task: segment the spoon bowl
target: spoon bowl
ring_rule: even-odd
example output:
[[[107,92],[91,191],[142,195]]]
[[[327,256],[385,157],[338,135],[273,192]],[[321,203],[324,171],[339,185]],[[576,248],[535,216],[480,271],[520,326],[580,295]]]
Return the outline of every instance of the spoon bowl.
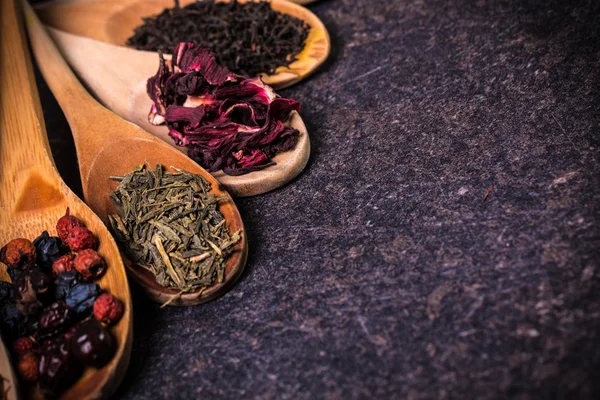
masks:
[[[139,0],[117,1],[113,0],[91,1],[66,1],[62,0],[35,7],[43,23],[61,31],[120,46],[126,46],[127,39],[132,35],[136,27],[140,26],[143,22],[142,18],[159,14],[163,9],[173,7],[173,0]],[[330,48],[330,41],[328,33],[323,23],[311,12],[302,6],[286,0],[270,0],[271,6],[274,10],[287,14],[307,22],[311,27],[304,49],[297,56],[297,60],[287,67],[279,67],[273,75],[262,74],[263,80],[269,85],[279,89],[292,85],[312,73],[327,58]],[[182,7],[196,1],[194,0],[182,0],[180,3]],[[144,52],[131,48],[135,52],[140,53]],[[237,0],[242,3],[249,0]],[[152,65],[157,66],[156,60]]]
[[[0,95],[0,246],[15,238],[22,237],[32,240],[46,230],[54,236],[57,221],[69,206],[71,214],[82,220],[97,237],[100,244],[98,251],[108,265],[106,272],[98,282],[100,286],[122,300],[125,306],[125,313],[117,325],[111,329],[117,343],[117,351],[110,363],[99,370],[88,368],[80,379],[63,394],[64,398],[82,399],[108,397],[116,390],[126,370],[130,357],[132,337],[132,305],[126,273],[117,245],[103,223],[65,184],[60,177],[52,159],[45,130],[44,121],[25,35],[19,25],[21,21],[20,7],[16,7],[15,0],[0,1]],[[0,268],[0,279],[6,281],[10,279],[3,264]],[[35,389],[30,389],[27,397],[40,398]]]
[[[225,292],[241,274],[245,265],[247,254],[247,241],[241,217],[231,197],[211,175],[182,153],[133,124],[122,119],[96,102],[82,86],[69,68],[31,8],[25,5],[26,19],[32,48],[43,76],[54,94],[68,121],[74,137],[80,169],[84,198],[89,205],[104,222],[108,223],[108,215],[116,212],[109,198],[109,193],[117,187],[117,183],[109,180],[109,176],[121,176],[131,171],[138,165],[145,162],[152,166],[160,164],[167,168],[176,167],[204,177],[211,183],[211,192],[216,196],[225,198],[218,206],[225,218],[230,232],[242,231],[242,237],[227,260],[224,281],[204,290],[178,296],[180,292],[157,285],[153,275],[142,267],[126,262],[126,266],[130,275],[155,301],[172,305],[194,305],[210,300]]]

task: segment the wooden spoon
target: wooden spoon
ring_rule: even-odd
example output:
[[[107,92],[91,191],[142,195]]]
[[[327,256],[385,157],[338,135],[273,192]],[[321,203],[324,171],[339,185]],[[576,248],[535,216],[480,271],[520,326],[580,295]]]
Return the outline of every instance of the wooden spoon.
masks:
[[[226,263],[225,277],[223,282],[212,286],[203,292],[193,292],[178,296],[179,292],[159,285],[152,274],[144,268],[126,263],[128,272],[153,299],[161,303],[170,301],[169,305],[194,305],[210,300],[224,293],[242,273],[247,257],[247,241],[240,215],[232,199],[212,176],[185,155],[134,125],[120,118],[95,101],[79,82],[66,63],[31,8],[26,4],[25,12],[32,48],[41,71],[67,118],[73,134],[77,152],[85,201],[106,224],[108,215],[116,212],[109,198],[110,191],[116,187],[116,183],[109,180],[109,176],[121,176],[145,161],[150,165],[161,164],[166,167],[174,166],[196,174],[202,174],[212,185],[212,192],[218,197],[223,196],[227,199],[219,203],[219,209],[225,217],[230,232],[243,231],[242,238],[235,246]]]
[[[20,7],[16,8],[15,0],[2,0],[0,6],[0,246],[17,237],[33,239],[45,230],[54,235],[57,221],[69,206],[72,214],[80,218],[99,239],[100,246],[98,251],[108,264],[107,271],[98,284],[124,302],[125,310],[123,318],[112,331],[119,347],[111,363],[99,370],[88,368],[78,382],[64,393],[64,398],[89,398],[108,397],[115,391],[122,379],[130,358],[132,335],[132,308],[129,288],[124,266],[116,244],[103,223],[86,205],[71,192],[61,179],[54,165],[46,135],[44,121],[25,35],[19,25],[21,20]],[[2,263],[0,278],[10,280]]]
[[[62,1],[43,5],[37,8],[39,15],[48,25],[60,29],[49,29],[50,33],[67,61],[90,90],[104,105],[125,119],[138,125],[183,152],[187,152],[185,148],[175,146],[165,126],[154,126],[148,122],[148,113],[152,104],[146,92],[146,80],[155,74],[158,67],[158,56],[155,52],[140,51],[122,46],[127,37],[140,22],[140,16],[155,13],[172,4],[170,0],[134,1],[123,2],[111,0],[75,1]],[[294,150],[278,154],[273,160],[276,165],[241,176],[229,176],[220,171],[213,174],[233,196],[250,196],[264,193],[281,186],[295,178],[305,168],[310,152],[310,141],[304,125],[297,115],[290,123],[301,132]],[[312,27],[305,50],[300,54],[300,60],[273,76],[264,78],[266,82],[277,87],[283,87],[298,81],[307,75],[323,62],[329,53],[330,45],[328,33],[320,20],[304,7],[282,0],[272,0],[273,8],[284,11],[308,21]],[[186,0],[182,4],[191,2]]]
[[[3,342],[0,339],[0,398],[8,400],[18,400],[18,382],[15,377],[8,352]]]
[[[163,9],[173,7],[173,0],[130,0],[126,1],[106,0],[85,1],[60,0],[39,5],[36,9],[43,23],[63,32],[85,37],[119,46],[124,46],[136,27],[142,24],[143,17],[159,14]],[[304,7],[286,0],[270,0],[271,5],[274,10],[291,15],[308,23],[311,27],[304,49],[290,66],[277,68],[275,75],[263,75],[263,81],[278,90],[294,84],[312,73],[328,56],[330,49],[330,37],[324,25],[317,16]],[[144,62],[150,65],[142,78],[143,82],[156,71],[158,63],[155,52],[140,51],[129,47],[130,52],[127,58],[119,57],[118,60],[122,67],[130,62],[130,58],[144,57]],[[65,47],[59,44],[60,49],[71,64],[71,57],[68,53],[74,52],[74,57],[79,57],[83,54],[94,53],[95,49],[81,49],[69,46]],[[196,0],[181,0],[182,7]],[[90,67],[90,60],[86,60],[86,68]],[[79,69],[75,67],[76,73],[80,73]],[[249,0],[237,0],[242,3]]]

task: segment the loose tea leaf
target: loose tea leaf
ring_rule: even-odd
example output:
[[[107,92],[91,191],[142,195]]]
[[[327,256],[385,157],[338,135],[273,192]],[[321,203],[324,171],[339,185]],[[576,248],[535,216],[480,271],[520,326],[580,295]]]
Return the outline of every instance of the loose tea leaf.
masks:
[[[218,210],[218,202],[224,199],[215,197],[210,191],[212,185],[201,176],[181,170],[174,172],[167,172],[159,164],[154,171],[142,165],[122,177],[109,178],[120,182],[116,190],[109,195],[119,214],[110,215],[109,219],[112,231],[122,249],[133,262],[147,269],[155,275],[158,284],[185,292],[195,291],[223,281],[227,257],[232,253],[233,247],[240,239],[240,231],[230,235],[223,216]]]
[[[143,24],[135,29],[134,35],[128,39],[127,44],[141,50],[169,52],[180,42],[192,42],[201,47],[208,47],[218,54],[219,62],[234,72],[251,76],[261,73],[273,74],[279,66],[289,66],[304,47],[310,28],[305,22],[288,14],[284,14],[273,10],[268,2],[263,1],[257,2],[251,1],[240,3],[234,0],[230,2],[199,1],[180,8],[177,1],[174,8],[166,9],[156,17],[143,18]]]

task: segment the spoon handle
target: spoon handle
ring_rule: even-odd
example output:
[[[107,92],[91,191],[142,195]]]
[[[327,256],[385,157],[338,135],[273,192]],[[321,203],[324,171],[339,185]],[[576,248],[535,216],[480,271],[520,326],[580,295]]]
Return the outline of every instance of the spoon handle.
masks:
[[[64,188],[55,184],[59,180],[45,132],[44,120],[28,49],[25,34],[21,26],[22,14],[17,0],[1,0],[0,5],[0,167],[0,227],[6,228],[6,215],[23,210],[18,207],[24,198],[34,202],[36,195],[42,201],[43,193],[28,193],[33,181],[43,182],[48,193],[54,193],[59,197]],[[37,204],[28,204],[27,209],[31,209]]]
[[[64,113],[71,128],[77,152],[78,159],[81,169],[81,176],[87,176],[88,171],[82,170],[88,167],[95,156],[96,150],[100,148],[103,143],[104,139],[95,135],[85,135],[81,133],[89,130],[90,124],[96,123],[100,124],[108,118],[104,118],[110,112],[94,99],[79,81],[62,56],[32,8],[26,0],[22,0],[24,10],[26,26],[29,33],[31,46],[39,68],[44,78]]]

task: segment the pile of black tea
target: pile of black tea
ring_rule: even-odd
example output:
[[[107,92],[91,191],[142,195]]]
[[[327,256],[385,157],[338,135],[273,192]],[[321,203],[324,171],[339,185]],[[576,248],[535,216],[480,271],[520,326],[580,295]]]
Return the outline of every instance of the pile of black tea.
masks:
[[[232,253],[234,245],[240,240],[241,231],[230,235],[224,216],[217,209],[219,201],[223,200],[210,193],[211,185],[202,176],[179,170],[173,173],[165,171],[161,165],[157,165],[155,170],[148,169],[145,165],[140,165],[131,172],[122,177],[110,177],[120,182],[119,187],[109,195],[119,214],[109,216],[111,229],[122,249],[133,262],[151,271],[160,285],[178,290],[184,293],[202,289],[223,281],[227,257]]]
[[[166,9],[157,16],[144,18],[142,25],[136,28],[133,36],[128,39],[127,44],[141,50],[169,52],[181,42],[191,42],[201,47],[211,48],[218,56],[218,62],[233,72],[250,76],[255,76],[261,73],[273,74],[279,66],[289,66],[304,47],[311,26],[299,19],[273,10],[267,1],[240,3],[234,0],[230,2],[216,2],[212,0],[199,0],[184,7],[179,7],[179,2],[175,0],[175,8]]]

